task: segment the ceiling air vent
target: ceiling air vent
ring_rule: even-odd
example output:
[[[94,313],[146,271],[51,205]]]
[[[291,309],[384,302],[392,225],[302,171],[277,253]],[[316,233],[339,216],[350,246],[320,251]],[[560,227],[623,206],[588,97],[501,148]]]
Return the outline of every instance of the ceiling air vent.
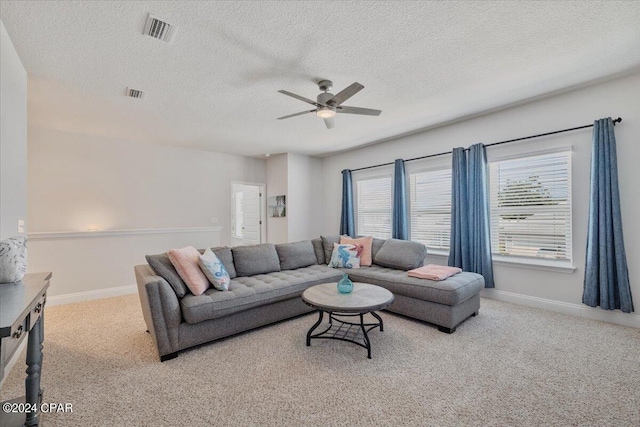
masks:
[[[130,88],[127,88],[126,91],[126,96],[129,97],[136,98],[140,99],[144,97],[144,93],[143,91]]]
[[[144,29],[143,34],[163,41],[171,44],[178,28],[173,25],[161,20],[150,14],[149,13]]]

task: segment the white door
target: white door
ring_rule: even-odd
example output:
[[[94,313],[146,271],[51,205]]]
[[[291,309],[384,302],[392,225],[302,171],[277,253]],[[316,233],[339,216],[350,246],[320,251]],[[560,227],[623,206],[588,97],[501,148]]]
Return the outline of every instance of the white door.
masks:
[[[263,228],[262,209],[262,203],[263,186],[258,184],[254,184],[232,183],[232,245],[249,245],[262,243]]]

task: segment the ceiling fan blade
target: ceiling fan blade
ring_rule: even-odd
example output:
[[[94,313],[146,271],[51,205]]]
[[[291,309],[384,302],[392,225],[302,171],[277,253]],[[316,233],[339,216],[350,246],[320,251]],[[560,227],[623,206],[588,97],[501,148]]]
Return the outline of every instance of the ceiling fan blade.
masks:
[[[310,111],[305,111],[289,115],[281,117],[278,118],[278,120],[286,119],[289,118],[305,114],[316,112],[316,110],[308,110]]]
[[[297,99],[315,106],[321,106],[321,104],[309,99],[290,92],[285,90],[278,90],[278,92],[289,96]]]
[[[355,82],[344,89],[327,101],[327,103],[335,106],[339,106],[348,99],[364,88],[364,86],[359,83]]]
[[[365,108],[355,107],[343,106],[336,108],[336,113],[341,113],[354,114],[363,115],[378,116],[381,114],[381,110],[378,110]]]
[[[325,118],[324,120],[325,124],[328,129],[331,129],[335,127],[335,119],[333,118]]]

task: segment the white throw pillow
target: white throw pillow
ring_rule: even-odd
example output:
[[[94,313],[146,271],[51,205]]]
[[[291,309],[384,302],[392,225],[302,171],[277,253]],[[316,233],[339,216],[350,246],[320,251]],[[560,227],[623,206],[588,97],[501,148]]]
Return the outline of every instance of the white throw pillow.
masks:
[[[329,265],[329,267],[336,268],[346,268],[351,269],[356,268],[360,268],[360,255],[363,249],[363,245],[343,244],[334,243],[334,247]]]
[[[211,249],[207,248],[204,253],[200,257],[198,263],[204,274],[216,290],[227,291],[229,288],[230,280],[230,276],[223,264]]]
[[[27,263],[27,256],[26,237],[18,236],[0,242],[0,283],[10,283],[22,280],[26,271]]]

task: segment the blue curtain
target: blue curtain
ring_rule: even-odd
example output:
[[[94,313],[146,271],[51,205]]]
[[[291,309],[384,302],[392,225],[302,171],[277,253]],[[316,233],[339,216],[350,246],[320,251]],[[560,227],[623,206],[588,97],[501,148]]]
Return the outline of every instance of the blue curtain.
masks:
[[[591,187],[583,300],[584,304],[594,307],[599,306],[603,309],[610,310],[619,309],[627,313],[634,312],[624,245],[618,182],[616,144],[612,119],[607,118],[594,121],[592,144],[591,175]]]
[[[353,193],[351,171],[346,169],[342,171],[343,178],[342,203],[341,215],[340,230],[340,235],[347,235],[354,238],[356,233],[355,228],[354,214]]]
[[[476,144],[470,147],[468,156],[463,148],[457,148],[453,149],[452,170],[452,209],[449,265],[458,267],[464,270],[481,274],[485,280],[485,287],[493,289],[494,285],[490,239],[488,185],[486,149],[483,144]]]
[[[404,161],[401,159],[396,159],[394,167],[394,183],[393,200],[392,223],[392,238],[405,240],[409,240],[408,229],[408,215],[406,191],[406,183]]]
[[[461,147],[457,147],[452,150],[452,195],[451,218],[450,243],[450,250],[448,262],[448,266],[455,266],[460,268],[469,265],[470,256],[469,253],[469,232],[468,227],[469,221],[467,205],[467,161],[465,149]]]
[[[475,272],[484,276],[486,288],[494,288],[490,234],[490,225],[488,179],[486,149],[484,145],[480,143],[470,147],[468,157],[467,173],[468,197],[469,233],[470,258],[469,271]]]

